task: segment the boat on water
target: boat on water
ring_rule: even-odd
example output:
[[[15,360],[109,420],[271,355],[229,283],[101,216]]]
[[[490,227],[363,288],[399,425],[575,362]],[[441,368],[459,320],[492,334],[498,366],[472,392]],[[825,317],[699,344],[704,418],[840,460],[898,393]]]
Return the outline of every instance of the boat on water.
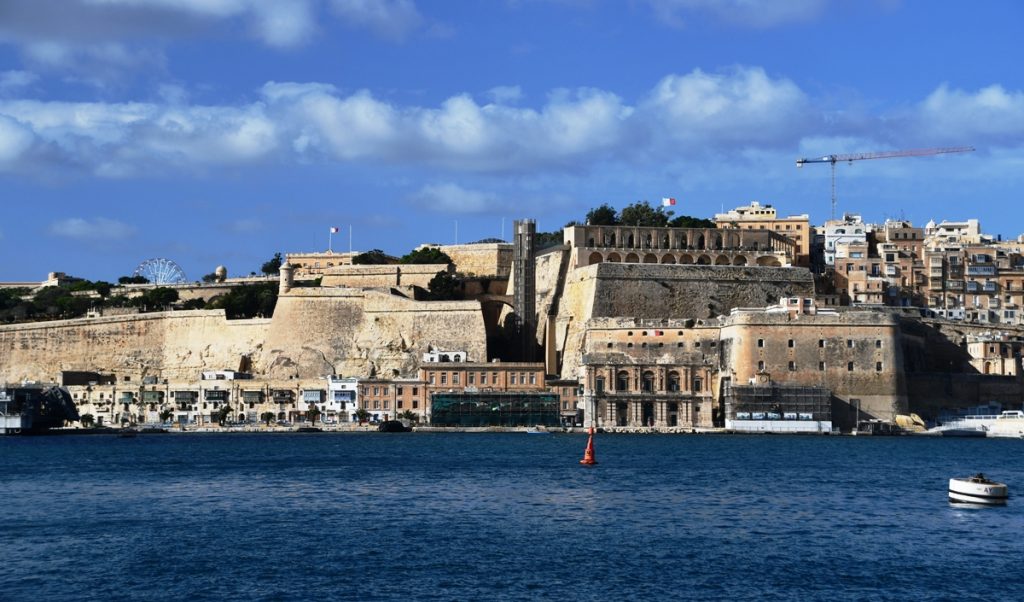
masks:
[[[406,425],[401,421],[397,420],[389,420],[381,422],[378,426],[378,432],[411,432],[412,428]]]
[[[950,478],[949,483],[948,494],[950,503],[960,503],[991,506],[996,505],[1005,505],[1008,498],[1008,489],[1006,485],[989,479],[983,474],[979,473],[970,477],[962,478]]]
[[[934,427],[926,432],[944,436],[961,437],[985,437],[999,417],[1002,408],[1000,404],[993,402],[988,404],[974,407],[954,414],[943,414],[939,416]]]
[[[986,437],[988,429],[984,427],[948,427],[946,428],[939,428],[932,431],[944,437]]]
[[[1019,438],[1024,438],[1024,411],[1016,410],[1012,411],[1003,411],[988,430],[987,436],[992,437]]]
[[[549,431],[545,429],[547,428],[537,425],[539,426],[528,427],[525,432],[528,434],[550,435],[552,433]]]

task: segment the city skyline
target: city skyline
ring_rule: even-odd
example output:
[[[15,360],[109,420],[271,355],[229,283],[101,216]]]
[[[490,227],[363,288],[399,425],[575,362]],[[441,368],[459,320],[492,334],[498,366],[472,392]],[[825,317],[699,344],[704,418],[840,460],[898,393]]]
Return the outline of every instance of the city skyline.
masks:
[[[332,226],[334,250],[356,249],[402,254],[421,242],[468,242],[510,234],[513,218],[535,217],[540,231],[556,230],[594,206],[676,198],[675,213],[704,217],[756,201],[777,206],[781,215],[808,213],[816,225],[830,213],[829,168],[822,164],[795,169],[795,159],[830,154],[969,145],[978,150],[960,155],[874,161],[837,165],[838,211],[861,213],[868,222],[980,219],[985,232],[1013,238],[1024,232],[1024,217],[1012,208],[1024,176],[1024,81],[1013,63],[1022,50],[1015,31],[1024,9],[1012,2],[990,2],[966,12],[960,4],[880,1],[851,5],[813,0],[785,3],[673,0],[622,3],[515,1],[497,3],[327,0],[253,1],[119,0],[62,2],[15,0],[0,8],[0,176],[8,216],[0,225],[0,248],[8,258],[0,280],[40,280],[53,269],[93,279],[116,279],[150,256],[175,259],[193,281],[224,263],[232,276],[256,271],[273,253],[325,250]]]

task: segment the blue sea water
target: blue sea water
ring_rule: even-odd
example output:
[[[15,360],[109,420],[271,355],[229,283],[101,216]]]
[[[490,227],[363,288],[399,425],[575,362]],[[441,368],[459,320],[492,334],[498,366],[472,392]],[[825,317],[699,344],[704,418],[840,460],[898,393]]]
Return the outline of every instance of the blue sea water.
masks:
[[[920,599],[1024,599],[1024,498],[1012,498],[1006,508],[961,508],[947,503],[947,478],[983,471],[1024,494],[1024,442],[1012,440],[864,437],[599,435],[596,442],[598,467],[579,466],[586,438],[578,435],[474,434],[161,434],[122,440],[111,436],[0,438],[0,489],[4,504],[0,549],[0,600],[618,600],[717,599],[743,600]]]

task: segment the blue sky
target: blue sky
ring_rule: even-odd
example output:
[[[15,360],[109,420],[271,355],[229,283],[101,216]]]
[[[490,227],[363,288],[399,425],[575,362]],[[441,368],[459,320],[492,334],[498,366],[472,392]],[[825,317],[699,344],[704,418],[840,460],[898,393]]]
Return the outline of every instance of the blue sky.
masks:
[[[1020,69],[1024,4],[1016,2],[741,0],[1,0],[0,7],[0,226],[1,280],[42,280],[49,270],[113,280],[152,256],[174,259],[195,280],[223,263],[234,276],[255,270],[275,252],[325,250],[331,225],[341,228],[333,248],[347,251],[350,225],[355,250],[378,248],[400,255],[422,242],[455,242],[480,240],[509,233],[513,218],[534,217],[541,230],[554,230],[603,202],[618,207],[643,199],[678,198],[677,212],[703,217],[755,200],[823,222],[829,215],[829,168],[823,164],[796,169],[795,159],[815,155],[970,145],[975,153],[859,162],[838,166],[839,211],[859,212],[869,221],[981,218],[984,231],[1013,238],[1024,232],[1020,199],[1024,175],[1024,70]]]

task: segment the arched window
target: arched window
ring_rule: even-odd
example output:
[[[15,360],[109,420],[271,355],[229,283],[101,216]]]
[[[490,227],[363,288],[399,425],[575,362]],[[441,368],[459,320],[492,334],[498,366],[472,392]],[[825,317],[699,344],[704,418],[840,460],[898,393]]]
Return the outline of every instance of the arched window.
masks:
[[[629,377],[628,372],[624,371],[619,371],[616,376],[616,391],[627,391],[629,388]]]
[[[680,377],[678,372],[674,371],[670,371],[668,374],[668,381],[667,385],[670,392],[678,392],[680,389]]]
[[[655,379],[653,371],[645,371],[642,376],[642,391],[646,393],[650,393],[654,392],[654,383]]]

